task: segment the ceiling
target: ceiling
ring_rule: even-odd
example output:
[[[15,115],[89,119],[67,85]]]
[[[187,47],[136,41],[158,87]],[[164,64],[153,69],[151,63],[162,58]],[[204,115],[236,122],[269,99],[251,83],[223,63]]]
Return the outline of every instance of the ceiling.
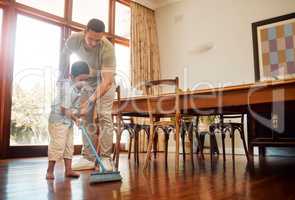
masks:
[[[181,0],[132,0],[135,1],[143,5],[155,10],[156,9],[167,5],[178,1],[183,1]]]

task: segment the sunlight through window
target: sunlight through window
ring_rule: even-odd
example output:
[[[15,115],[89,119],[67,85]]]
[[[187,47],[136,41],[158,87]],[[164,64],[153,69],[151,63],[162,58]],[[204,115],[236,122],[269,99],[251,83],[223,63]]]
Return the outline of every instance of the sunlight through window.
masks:
[[[116,12],[115,27],[115,34],[122,37],[130,39],[130,30],[131,16],[131,12],[130,7],[118,2],[116,2],[116,9],[115,14]]]
[[[86,25],[90,19],[95,18],[97,18],[101,20],[105,23],[106,28],[106,32],[108,31],[108,27],[109,23],[108,19],[109,17],[109,0],[73,0],[73,13],[72,20],[79,23]]]
[[[16,0],[16,2],[32,7],[49,13],[62,17],[64,16],[64,0],[52,0],[48,1],[32,0]]]
[[[115,44],[116,62],[117,62],[116,71],[116,81],[119,86],[120,84],[121,89],[122,97],[126,97],[130,91],[131,85],[130,81],[131,79],[131,73],[130,54],[130,47],[119,44]]]
[[[3,18],[2,20],[3,16],[3,11],[4,10],[0,9],[0,45],[1,47],[2,34],[1,36],[2,32],[2,24]],[[1,51],[0,50],[0,52],[1,52]]]
[[[14,62],[13,85],[12,107],[11,120],[11,130],[10,145],[44,145],[48,144],[48,137],[47,124],[48,118],[51,108],[51,103],[55,95],[55,85],[59,60],[61,33],[61,28],[51,24],[18,14],[17,19],[16,33],[15,52]]]

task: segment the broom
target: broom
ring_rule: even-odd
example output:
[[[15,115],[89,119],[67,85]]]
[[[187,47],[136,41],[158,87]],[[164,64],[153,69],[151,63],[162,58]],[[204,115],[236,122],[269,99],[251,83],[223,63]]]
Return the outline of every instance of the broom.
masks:
[[[119,171],[106,171],[105,167],[102,162],[91,140],[87,130],[86,129],[81,122],[80,127],[80,128],[82,132],[85,136],[90,146],[90,147],[94,154],[98,163],[99,163],[100,169],[101,169],[100,172],[95,172],[91,173],[90,180],[90,184],[108,182],[121,181],[122,179],[122,178]]]

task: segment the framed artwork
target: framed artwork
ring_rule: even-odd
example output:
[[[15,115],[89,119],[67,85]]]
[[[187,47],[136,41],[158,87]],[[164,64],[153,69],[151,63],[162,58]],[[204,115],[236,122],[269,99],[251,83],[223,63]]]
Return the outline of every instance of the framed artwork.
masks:
[[[253,42],[254,58],[255,80],[258,81],[285,79],[295,78],[295,13],[285,15],[265,20],[253,23],[252,26],[252,34]]]

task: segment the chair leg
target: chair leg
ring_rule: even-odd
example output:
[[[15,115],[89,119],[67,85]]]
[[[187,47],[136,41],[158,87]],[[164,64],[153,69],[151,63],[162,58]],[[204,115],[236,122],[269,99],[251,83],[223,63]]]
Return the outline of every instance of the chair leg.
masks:
[[[222,137],[222,144],[223,158],[224,163],[226,161],[225,150],[225,133],[223,132],[221,133]]]
[[[130,133],[129,139],[130,141],[129,142],[128,155],[128,160],[130,160],[132,147],[133,138],[131,134]]]
[[[213,134],[210,133],[209,137],[210,147],[210,158],[211,164],[213,161],[213,149],[214,151],[213,146]]]
[[[136,149],[136,160],[138,165],[139,163],[139,132],[140,131],[136,132],[136,144],[137,142]]]
[[[192,165],[193,167],[194,163],[193,150],[193,132],[192,127],[191,127],[188,132],[189,136],[190,146],[190,153]]]
[[[134,145],[133,149],[134,153],[133,151],[134,155],[134,159],[135,163],[137,163],[136,158],[137,158],[136,153],[137,149],[136,151],[137,143],[137,138],[136,137],[137,133],[135,131],[134,137],[134,141],[133,145]]]
[[[185,161],[185,152],[186,154],[185,149],[185,130],[184,125],[180,127],[181,134],[182,148],[183,157],[183,161]]]
[[[149,130],[150,130],[149,128],[147,133],[146,131],[147,138],[147,142],[146,151],[147,151],[150,138],[150,134]]]
[[[200,151],[202,159],[204,159],[203,149],[204,145],[204,141],[205,137],[204,135],[199,135],[197,131],[196,134],[197,139],[198,143],[197,152],[197,155]]]
[[[225,133],[226,135],[224,128],[224,119],[222,113],[220,116],[221,127],[220,128],[222,137],[222,141],[223,155],[223,162],[227,161],[226,160],[225,151],[225,143],[224,139],[225,141],[225,135],[226,137]]]
[[[147,169],[148,166],[150,162],[151,157],[151,153],[154,137],[154,127],[152,124],[150,127],[150,133],[148,145],[146,156],[143,168],[144,170]]]
[[[231,130],[231,134],[232,148],[232,159],[234,163],[235,160],[235,135],[234,131],[236,130]]]
[[[169,131],[166,132],[165,130],[165,164],[169,163],[168,162],[168,147],[169,135]]]
[[[157,156],[158,146],[158,132],[156,128],[155,132],[153,144],[153,150],[154,158],[155,160]]]
[[[115,161],[116,161],[116,158],[118,150],[117,148],[121,145],[119,144],[118,143],[118,130],[114,131],[116,132],[116,143],[114,147],[113,155],[112,160]]]
[[[213,153],[217,153],[215,154],[219,155],[219,151],[217,141],[215,133],[213,136]]]
[[[115,156],[116,154],[115,161],[115,169],[118,170],[119,166],[119,162],[120,150],[121,136],[122,133],[119,128],[117,136],[117,142],[116,146],[115,150],[116,148],[116,152]]]
[[[175,165],[177,170],[179,166],[179,147],[180,131],[180,126],[179,122],[180,120],[180,116],[176,116],[175,132],[176,144],[175,160]]]
[[[139,163],[138,157],[139,159],[138,152],[138,147],[139,143],[138,138],[139,133],[138,130],[134,130],[134,159],[136,164],[140,164]]]
[[[240,134],[241,139],[242,139],[244,149],[247,160],[249,163],[249,156],[246,143],[243,129],[241,129]]]
[[[117,148],[116,149],[117,145],[117,140],[116,142],[115,147],[114,147],[112,160],[115,161],[116,160]]]

